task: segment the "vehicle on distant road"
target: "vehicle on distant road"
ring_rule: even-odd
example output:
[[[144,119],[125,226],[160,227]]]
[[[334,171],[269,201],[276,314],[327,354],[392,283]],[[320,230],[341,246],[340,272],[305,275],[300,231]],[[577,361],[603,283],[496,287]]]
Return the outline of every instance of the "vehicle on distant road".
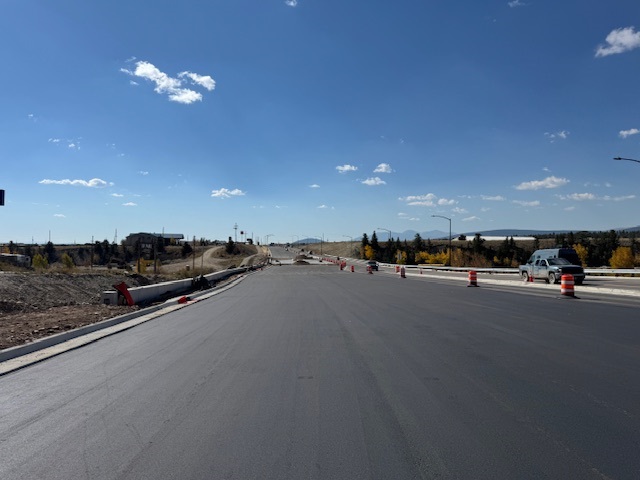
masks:
[[[373,270],[377,271],[379,270],[379,266],[378,262],[374,261],[375,260],[371,260],[366,262],[366,267],[369,268],[369,267]]]

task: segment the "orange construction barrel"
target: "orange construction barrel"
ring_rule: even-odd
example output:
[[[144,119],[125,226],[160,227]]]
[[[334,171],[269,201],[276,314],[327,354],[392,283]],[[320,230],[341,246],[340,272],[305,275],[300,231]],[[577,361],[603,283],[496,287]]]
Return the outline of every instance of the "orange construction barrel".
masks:
[[[565,296],[573,297],[575,296],[574,289],[574,279],[573,275],[567,274],[563,274],[561,277],[561,294]]]
[[[468,274],[468,287],[477,287],[477,272],[475,271],[469,271]]]

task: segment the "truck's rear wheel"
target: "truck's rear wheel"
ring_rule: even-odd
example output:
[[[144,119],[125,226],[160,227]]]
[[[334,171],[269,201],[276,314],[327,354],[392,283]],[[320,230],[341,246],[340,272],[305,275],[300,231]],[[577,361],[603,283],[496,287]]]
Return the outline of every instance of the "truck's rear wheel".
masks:
[[[528,272],[524,271],[526,272],[522,272],[521,276],[523,280],[523,281],[528,282],[529,280],[529,276]]]

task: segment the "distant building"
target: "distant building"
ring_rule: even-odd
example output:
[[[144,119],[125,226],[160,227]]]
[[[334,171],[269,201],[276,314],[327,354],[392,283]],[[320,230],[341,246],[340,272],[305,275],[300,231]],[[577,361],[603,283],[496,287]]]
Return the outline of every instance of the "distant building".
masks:
[[[0,262],[3,262],[15,265],[23,266],[27,267],[31,265],[31,259],[29,256],[18,254],[12,254],[0,253]]]
[[[184,234],[150,233],[134,233],[127,236],[124,241],[125,245],[135,247],[139,242],[141,249],[152,249],[154,245],[158,242],[158,239],[163,239],[165,246],[177,244],[184,239]]]

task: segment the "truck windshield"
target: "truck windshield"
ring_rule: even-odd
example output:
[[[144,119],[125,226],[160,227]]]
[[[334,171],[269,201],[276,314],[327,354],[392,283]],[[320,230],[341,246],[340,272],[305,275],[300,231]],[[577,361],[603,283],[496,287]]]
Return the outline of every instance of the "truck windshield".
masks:
[[[548,259],[549,266],[550,265],[569,265],[572,263],[567,260],[563,258],[551,258],[553,259]]]

